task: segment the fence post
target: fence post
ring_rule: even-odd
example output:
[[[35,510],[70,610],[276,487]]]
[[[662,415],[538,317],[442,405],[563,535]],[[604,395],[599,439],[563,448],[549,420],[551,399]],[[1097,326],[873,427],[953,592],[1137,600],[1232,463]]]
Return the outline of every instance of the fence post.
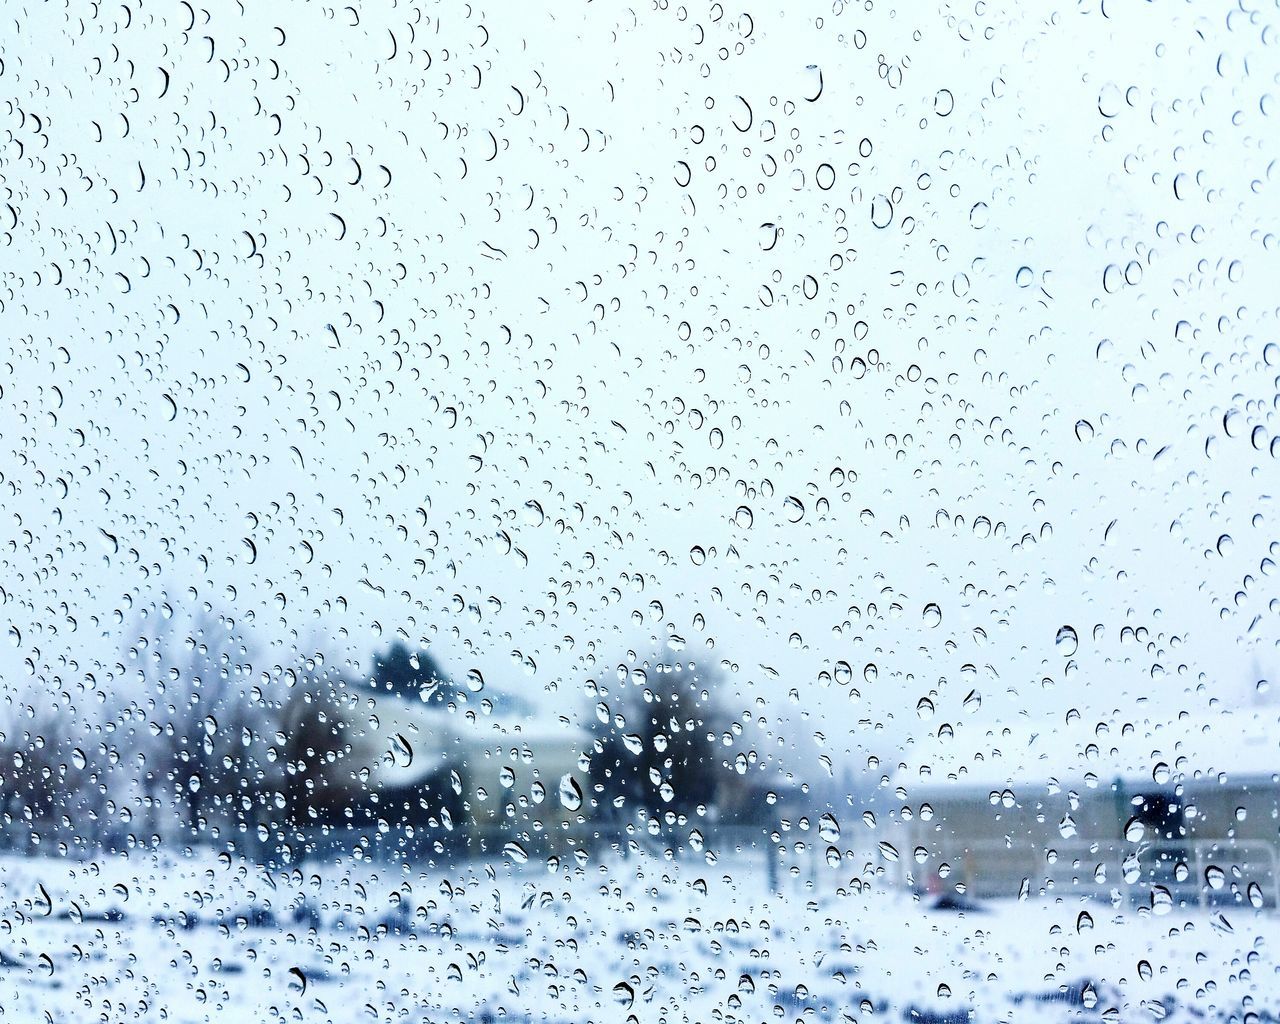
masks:
[[[1202,909],[1208,906],[1207,882],[1204,876],[1202,860],[1202,840],[1192,840],[1194,868],[1197,888],[1199,895],[1198,904]]]
[[[1277,859],[1276,848],[1269,842],[1264,844],[1267,855],[1272,882],[1272,886],[1275,891],[1276,902],[1275,907],[1280,912],[1280,877],[1277,876]]]

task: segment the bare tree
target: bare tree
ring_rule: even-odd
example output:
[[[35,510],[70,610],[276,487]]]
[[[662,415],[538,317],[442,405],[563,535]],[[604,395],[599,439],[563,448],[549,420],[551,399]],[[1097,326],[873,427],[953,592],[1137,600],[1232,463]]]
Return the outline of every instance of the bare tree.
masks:
[[[29,703],[14,709],[0,731],[0,758],[3,764],[0,804],[8,844],[20,848],[37,846],[48,838],[47,828],[63,804],[62,789],[66,772],[61,769],[57,722],[54,715]]]
[[[146,752],[150,776],[165,790],[164,797],[184,815],[183,830],[187,839],[224,838],[224,830],[243,831],[257,816],[251,812],[263,795],[260,775],[271,733],[264,700],[253,693],[250,640],[237,631],[236,621],[227,615],[216,616],[207,605],[185,618],[170,614],[151,613],[136,646],[142,659],[141,673],[148,691],[153,739]]]

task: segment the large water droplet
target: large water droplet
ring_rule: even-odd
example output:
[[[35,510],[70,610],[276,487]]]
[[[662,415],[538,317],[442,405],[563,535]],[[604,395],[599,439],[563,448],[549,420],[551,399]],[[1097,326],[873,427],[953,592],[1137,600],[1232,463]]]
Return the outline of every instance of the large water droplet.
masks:
[[[567,810],[574,811],[580,809],[583,803],[583,792],[577,781],[570,774],[564,774],[560,780],[558,790],[560,802]]]
[[[892,224],[894,216],[894,205],[887,195],[879,194],[873,198],[870,215],[873,226],[879,229],[886,229]]]

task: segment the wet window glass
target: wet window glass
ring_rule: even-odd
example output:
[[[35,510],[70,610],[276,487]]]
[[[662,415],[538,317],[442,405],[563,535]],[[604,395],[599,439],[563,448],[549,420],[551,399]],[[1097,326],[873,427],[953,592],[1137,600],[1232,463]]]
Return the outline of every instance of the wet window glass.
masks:
[[[1280,1006],[1280,705],[1276,704],[1280,357],[1280,16],[1274,4],[775,3],[283,3],[65,3],[6,7],[0,32],[0,630],[0,1021],[810,1022],[1183,1021],[1265,1024]]]

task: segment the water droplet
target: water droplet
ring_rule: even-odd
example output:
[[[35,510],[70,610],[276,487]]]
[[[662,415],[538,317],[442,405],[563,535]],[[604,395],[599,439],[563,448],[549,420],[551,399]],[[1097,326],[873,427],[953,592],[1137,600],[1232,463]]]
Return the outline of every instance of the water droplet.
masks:
[[[1126,884],[1133,884],[1137,882],[1140,876],[1141,871],[1140,862],[1136,852],[1132,852],[1126,855],[1122,865],[1122,871]]]
[[[816,102],[822,94],[824,86],[822,69],[816,64],[810,64],[805,67],[802,87],[804,99],[810,102]]]
[[[894,217],[894,204],[887,195],[877,194],[872,200],[870,216],[873,226],[879,229],[886,229],[892,224]]]
[[[1113,82],[1108,82],[1101,87],[1099,92],[1097,106],[1100,114],[1105,118],[1114,118],[1121,112],[1123,100],[1123,93],[1119,85]]]
[[[558,790],[560,802],[567,810],[576,811],[581,808],[584,798],[582,789],[576,780],[570,774],[564,774],[560,780]]]

